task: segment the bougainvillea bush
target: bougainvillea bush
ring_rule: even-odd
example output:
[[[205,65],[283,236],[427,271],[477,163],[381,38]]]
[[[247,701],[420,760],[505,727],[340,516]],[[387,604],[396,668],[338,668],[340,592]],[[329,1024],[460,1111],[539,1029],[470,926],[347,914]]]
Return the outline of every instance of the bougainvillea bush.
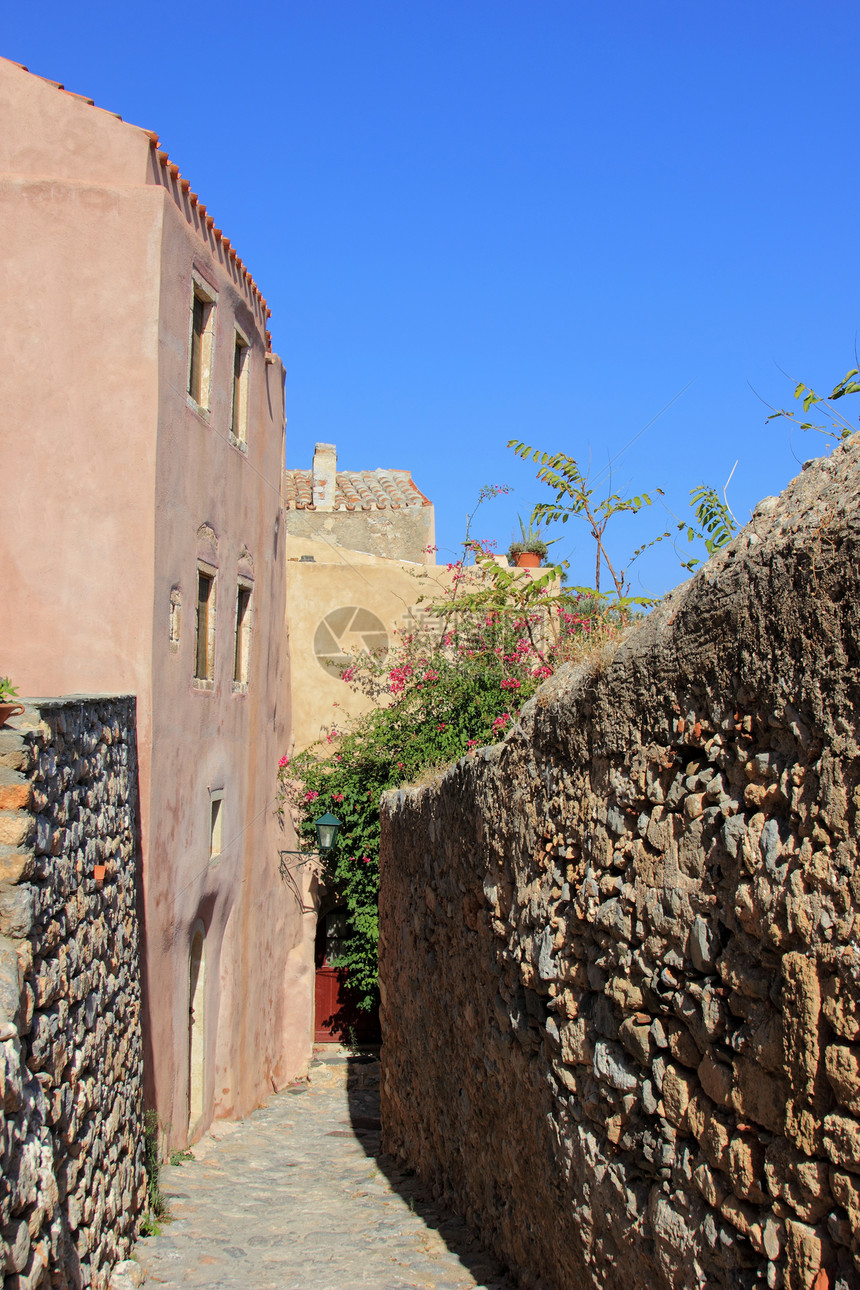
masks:
[[[338,843],[327,859],[327,878],[348,911],[349,925],[339,963],[347,969],[347,983],[364,1009],[377,1003],[377,916],[380,794],[386,789],[417,780],[504,736],[523,704],[560,663],[577,656],[592,639],[615,631],[609,616],[576,593],[563,590],[557,569],[534,577],[500,567],[481,543],[469,543],[460,562],[448,566],[448,598],[427,605],[427,626],[401,638],[384,657],[361,656],[343,675],[344,681],[373,698],[378,706],[356,719],[345,732],[332,731],[321,742],[281,765],[282,790],[304,845],[314,847],[314,820],[327,810],[337,815],[343,825]]]

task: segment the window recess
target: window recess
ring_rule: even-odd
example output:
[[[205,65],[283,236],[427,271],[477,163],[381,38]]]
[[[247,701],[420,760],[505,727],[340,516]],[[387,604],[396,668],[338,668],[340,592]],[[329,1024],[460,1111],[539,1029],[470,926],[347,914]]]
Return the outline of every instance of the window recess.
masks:
[[[230,433],[230,442],[247,452],[248,398],[248,379],[250,363],[250,345],[244,335],[237,329],[234,334],[233,371]]]
[[[187,392],[189,399],[199,411],[208,412],[210,406],[212,367],[214,347],[215,297],[195,273],[192,283],[188,378]]]
[[[237,586],[234,649],[233,692],[245,692],[248,686],[252,623],[251,605],[252,597],[252,584],[247,579],[239,579]]]
[[[197,579],[197,610],[195,662],[194,681],[197,688],[212,689],[214,684],[216,578],[216,571],[208,567],[198,566]]]

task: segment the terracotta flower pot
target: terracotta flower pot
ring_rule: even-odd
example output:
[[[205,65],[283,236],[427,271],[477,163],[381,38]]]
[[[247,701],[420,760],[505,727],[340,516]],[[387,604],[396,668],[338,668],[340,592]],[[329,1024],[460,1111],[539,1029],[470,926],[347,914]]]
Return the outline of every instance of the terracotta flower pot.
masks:
[[[17,703],[0,703],[0,726],[4,725],[12,716],[24,713],[24,705]]]
[[[103,863],[94,865],[93,874],[95,881],[100,884],[103,883],[106,875],[106,867]]]
[[[516,558],[516,567],[521,568],[537,568],[541,566],[541,558],[536,552],[524,551],[518,554]]]

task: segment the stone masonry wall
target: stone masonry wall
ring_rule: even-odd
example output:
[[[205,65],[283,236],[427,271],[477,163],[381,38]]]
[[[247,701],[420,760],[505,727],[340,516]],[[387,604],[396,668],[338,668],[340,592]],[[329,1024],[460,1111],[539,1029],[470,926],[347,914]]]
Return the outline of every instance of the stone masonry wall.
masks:
[[[666,600],[615,649],[550,679],[505,742],[462,761],[431,787],[389,793],[383,800],[380,966],[383,996],[383,1148],[431,1183],[531,1287],[786,1287],[791,1290],[860,1286],[860,866],[860,436],[805,469],[780,499],[766,499],[737,539]]]
[[[135,700],[123,697],[35,702],[0,731],[0,1194],[0,1261],[5,1258],[5,1290],[31,1290],[36,1286],[106,1287],[112,1266],[127,1255],[138,1227],[146,1190],[142,1161],[142,1060],[136,892],[137,786]],[[104,881],[96,881],[95,865],[105,865]]]
[[[424,564],[427,560],[427,546],[433,542],[434,526],[434,511],[430,505],[350,511],[287,510],[285,514],[286,532],[300,538],[318,537],[341,548],[374,554],[382,557]]]

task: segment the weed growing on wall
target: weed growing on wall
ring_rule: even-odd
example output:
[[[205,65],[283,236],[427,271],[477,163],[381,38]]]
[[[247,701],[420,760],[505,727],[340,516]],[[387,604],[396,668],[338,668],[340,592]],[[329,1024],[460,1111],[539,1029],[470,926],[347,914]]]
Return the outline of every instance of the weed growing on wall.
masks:
[[[852,368],[827,396],[820,396],[803,382],[797,383],[793,396],[797,401],[802,401],[804,414],[808,414],[811,408],[815,408],[817,415],[824,415],[824,422],[803,421],[793,409],[775,409],[767,419],[769,421],[783,417],[804,431],[812,430],[824,435],[827,439],[839,442],[856,432],[856,427],[833,404],[848,395],[860,394],[860,382],[856,379],[860,374],[860,369]]]
[[[147,1181],[147,1210],[141,1222],[140,1236],[158,1235],[160,1231],[159,1220],[168,1217],[168,1208],[160,1189],[160,1157],[159,1134],[160,1124],[157,1112],[151,1108],[144,1113],[144,1165]]]

